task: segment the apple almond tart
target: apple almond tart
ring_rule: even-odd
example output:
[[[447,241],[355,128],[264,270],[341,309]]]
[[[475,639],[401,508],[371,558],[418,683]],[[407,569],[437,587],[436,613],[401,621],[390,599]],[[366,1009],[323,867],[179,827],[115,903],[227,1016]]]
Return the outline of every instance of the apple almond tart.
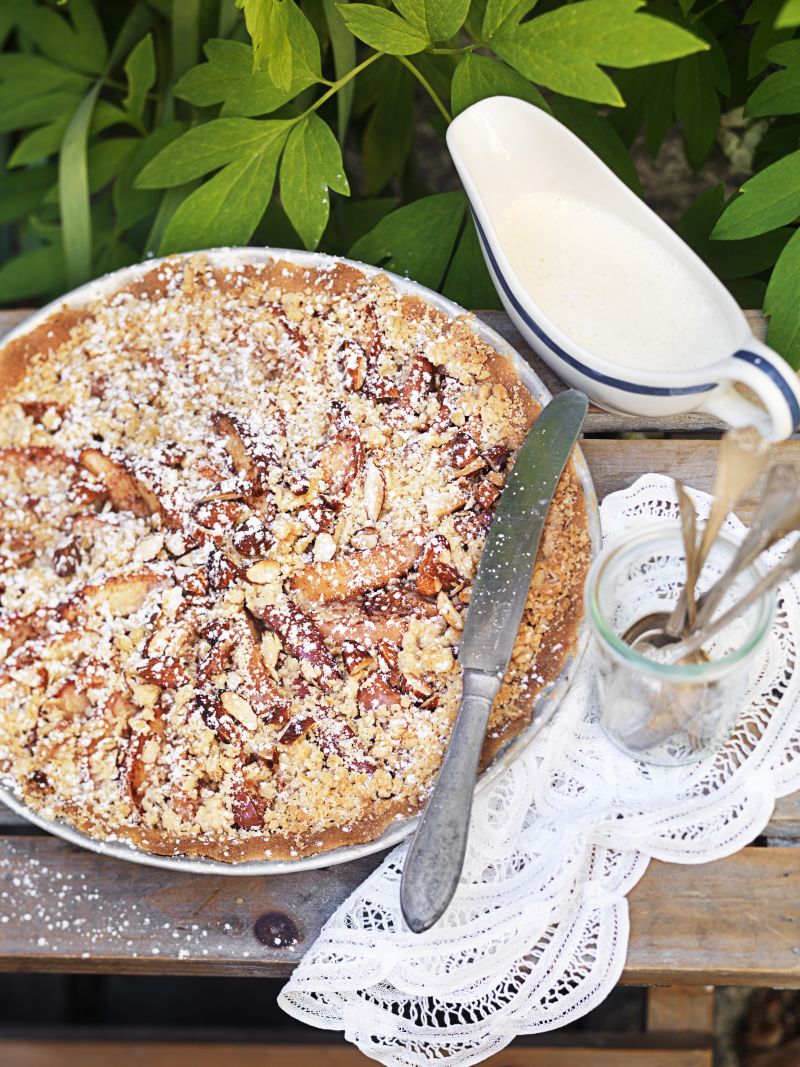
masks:
[[[125,839],[148,851],[236,860],[291,858],[374,839],[395,819],[417,813],[431,789],[459,703],[458,645],[480,552],[513,457],[539,409],[508,361],[476,336],[467,317],[451,319],[418,297],[401,294],[388,279],[333,260],[313,269],[281,260],[226,265],[195,255],[165,260],[94,304],[62,308],[0,350],[0,771],[28,807],[101,839]],[[537,693],[560,673],[578,634],[590,544],[584,490],[570,464],[550,509],[522,627],[486,740],[483,762],[529,721]]]

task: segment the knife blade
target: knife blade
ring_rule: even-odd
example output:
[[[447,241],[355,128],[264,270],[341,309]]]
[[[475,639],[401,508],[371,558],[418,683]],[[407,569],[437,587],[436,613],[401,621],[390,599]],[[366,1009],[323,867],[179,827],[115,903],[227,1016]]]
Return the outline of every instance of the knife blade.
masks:
[[[544,523],[557,485],[584,421],[588,405],[585,394],[569,389],[552,400],[539,415],[520,449],[496,509],[480,559],[460,646],[459,659],[462,668],[505,674],[524,610]]]
[[[569,389],[552,400],[539,414],[520,449],[497,506],[480,559],[459,652],[463,683],[461,704],[440,771],[408,853],[402,875],[400,896],[403,915],[412,932],[423,932],[441,917],[455,892],[463,866],[475,779],[491,708],[505,675],[526,603],[544,523],[557,486],[583,424],[588,406],[586,395]]]

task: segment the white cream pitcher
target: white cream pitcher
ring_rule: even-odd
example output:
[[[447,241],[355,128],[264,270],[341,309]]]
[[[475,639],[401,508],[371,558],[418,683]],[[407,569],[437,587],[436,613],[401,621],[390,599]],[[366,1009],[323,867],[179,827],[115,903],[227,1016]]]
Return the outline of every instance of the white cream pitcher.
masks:
[[[800,381],[785,360],[755,337],[731,294],[694,252],[575,135],[543,110],[516,98],[497,96],[476,103],[456,118],[447,131],[448,146],[469,199],[487,266],[506,311],[531,346],[565,382],[584,391],[597,404],[612,411],[653,416],[669,415],[698,410],[711,413],[733,426],[755,425],[768,440],[784,440],[800,427]],[[737,382],[748,386],[764,407],[752,403],[736,389]]]

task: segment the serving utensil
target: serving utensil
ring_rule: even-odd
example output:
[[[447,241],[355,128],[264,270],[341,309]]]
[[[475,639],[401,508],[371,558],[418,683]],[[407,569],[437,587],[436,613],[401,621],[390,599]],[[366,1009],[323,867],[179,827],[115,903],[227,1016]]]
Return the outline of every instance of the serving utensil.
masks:
[[[479,563],[459,652],[463,683],[462,700],[442,766],[405,861],[400,892],[403,916],[414,933],[426,930],[440,918],[454,895],[463,866],[475,780],[489,715],[507,669],[527,598],[544,522],[556,488],[583,425],[588,405],[586,396],[571,389],[553,399],[536,420],[518,454],[501,497]]]
[[[770,446],[754,427],[747,427],[727,432],[720,441],[717,469],[713,491],[713,502],[700,544],[693,561],[694,577],[699,577],[711,547],[728,515],[742,495],[761,473],[768,459]],[[680,596],[673,612],[664,628],[668,635],[677,638],[684,632],[688,620],[690,629],[693,623],[692,615],[687,615],[691,592],[693,616],[694,583],[690,591],[688,582]],[[683,516],[683,501],[680,509]]]
[[[800,477],[796,468],[789,464],[776,464],[769,473],[763,497],[753,517],[749,531],[726,571],[698,602],[697,625],[701,627],[710,620],[733,579],[762,553],[790,533],[800,529]]]
[[[675,664],[699,651],[704,643],[731,624],[734,620],[767,593],[800,569],[800,540],[798,540],[785,556],[754,585],[746,594],[724,613],[704,625],[689,636],[670,647],[668,657],[663,661]]]

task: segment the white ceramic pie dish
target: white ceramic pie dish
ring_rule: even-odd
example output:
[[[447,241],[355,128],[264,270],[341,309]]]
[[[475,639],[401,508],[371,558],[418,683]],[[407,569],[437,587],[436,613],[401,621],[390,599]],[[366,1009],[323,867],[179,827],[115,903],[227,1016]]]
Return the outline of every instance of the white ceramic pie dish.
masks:
[[[351,846],[344,846],[294,860],[263,860],[234,863],[183,856],[161,856],[122,841],[102,841],[89,836],[62,821],[44,818],[29,808],[7,784],[0,784],[0,801],[31,823],[82,848],[130,862],[179,871],[220,875],[251,875],[290,873],[345,863],[398,844],[413,832],[417,818],[399,819],[374,840]],[[410,280],[375,267],[337,257],[286,249],[226,248],[201,252],[218,266],[283,259],[302,266],[317,267],[336,261],[350,264],[367,274],[385,273],[401,293],[419,296],[450,318],[466,314],[463,308],[433,291]],[[589,638],[585,618],[581,623],[573,656],[568,659],[560,675],[538,696],[531,723],[499,750],[477,784],[478,791],[486,789],[521,753],[556,710],[573,677]],[[28,333],[61,308],[78,308],[112,293],[152,270],[161,261],[152,259],[98,278],[40,309],[1,339],[0,346]],[[500,335],[478,319],[473,320],[476,335],[512,362],[522,382],[543,407],[552,395],[533,370]],[[599,508],[590,473],[580,448],[575,451],[575,467],[585,495],[593,556],[600,548]]]

